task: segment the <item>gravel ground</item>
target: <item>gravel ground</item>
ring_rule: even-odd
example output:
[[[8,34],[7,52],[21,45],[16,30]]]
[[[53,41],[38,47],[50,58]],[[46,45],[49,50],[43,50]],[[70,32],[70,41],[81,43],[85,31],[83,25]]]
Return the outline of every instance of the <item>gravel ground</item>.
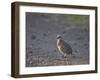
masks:
[[[84,26],[82,26],[83,28],[78,27],[67,22],[65,15],[61,15],[53,14],[48,16],[48,14],[42,14],[38,13],[38,14],[27,13],[26,16],[26,67],[48,66],[52,66],[69,65],[74,65],[89,64],[89,30],[87,27],[85,30]],[[58,50],[56,46],[56,35],[59,34],[60,34],[67,43],[71,46],[73,51],[72,53],[73,55],[66,58],[62,57],[62,55]]]

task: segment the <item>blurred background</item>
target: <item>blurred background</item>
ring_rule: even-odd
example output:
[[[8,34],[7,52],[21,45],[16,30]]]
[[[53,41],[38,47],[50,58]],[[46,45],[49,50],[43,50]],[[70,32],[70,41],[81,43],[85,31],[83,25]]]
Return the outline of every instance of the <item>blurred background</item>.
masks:
[[[68,65],[74,65],[89,64],[89,15],[80,15],[64,14],[60,14],[42,13],[36,13],[26,12],[26,67],[49,66],[53,66]],[[73,50],[72,54],[76,55],[74,56],[76,57],[71,57],[69,58],[70,62],[70,64],[68,63],[67,59],[62,57],[62,55],[58,50],[56,46],[56,38],[57,34],[60,34],[66,42],[67,43],[71,46]]]

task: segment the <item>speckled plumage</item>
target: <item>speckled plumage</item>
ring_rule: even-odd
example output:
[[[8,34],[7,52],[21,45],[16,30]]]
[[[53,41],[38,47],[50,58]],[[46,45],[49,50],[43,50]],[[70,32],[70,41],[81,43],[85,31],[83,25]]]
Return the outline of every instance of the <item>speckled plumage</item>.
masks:
[[[57,47],[60,52],[65,56],[68,56],[66,55],[72,54],[72,49],[70,45],[64,41],[60,35],[57,35]]]

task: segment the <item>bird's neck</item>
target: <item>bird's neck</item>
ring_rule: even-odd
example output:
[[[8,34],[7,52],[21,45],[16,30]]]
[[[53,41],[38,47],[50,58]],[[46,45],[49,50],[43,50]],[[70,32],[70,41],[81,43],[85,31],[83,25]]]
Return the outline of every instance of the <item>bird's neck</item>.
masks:
[[[57,39],[57,45],[60,45],[62,40],[63,39]]]

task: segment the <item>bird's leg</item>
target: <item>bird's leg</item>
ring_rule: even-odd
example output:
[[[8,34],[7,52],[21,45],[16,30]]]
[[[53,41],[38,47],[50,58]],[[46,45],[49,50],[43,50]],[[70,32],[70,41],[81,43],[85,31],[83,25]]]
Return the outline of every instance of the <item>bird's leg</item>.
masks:
[[[69,58],[73,55],[72,54],[66,55],[68,54],[64,54],[64,58],[66,58],[68,66],[69,65],[73,64],[71,62],[71,58]]]
[[[63,58],[67,58],[67,55],[62,52],[61,51],[62,55]]]
[[[62,55],[66,58],[67,58],[67,55],[65,54]]]

